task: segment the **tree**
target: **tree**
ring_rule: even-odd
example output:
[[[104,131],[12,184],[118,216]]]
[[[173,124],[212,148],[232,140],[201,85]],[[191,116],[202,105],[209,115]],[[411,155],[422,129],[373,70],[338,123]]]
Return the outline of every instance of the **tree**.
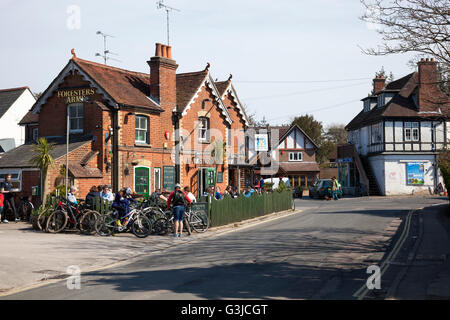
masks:
[[[450,68],[450,1],[446,0],[361,0],[361,2],[366,9],[366,13],[360,18],[364,21],[378,26],[377,31],[382,37],[383,43],[377,48],[372,48],[363,50],[366,54],[375,55],[384,55],[410,52],[428,55]]]
[[[294,118],[291,124],[296,124],[315,142],[318,147],[316,154],[316,160],[320,165],[329,161],[329,157],[333,151],[336,146],[335,142],[328,138],[327,134],[324,131],[322,123],[314,119],[312,115],[307,114]]]
[[[345,129],[345,125],[341,124],[333,124],[329,126],[328,127],[325,134],[325,139],[332,142],[337,145],[338,144],[343,144],[347,143],[348,135],[347,131]]]
[[[316,143],[319,147],[323,140],[323,127],[321,122],[315,120],[313,116],[311,115],[306,114],[301,116],[295,117],[292,121],[291,125],[295,124],[299,126],[313,141],[315,143]]]
[[[47,176],[48,168],[53,167],[54,165],[54,160],[51,153],[54,147],[54,143],[50,143],[44,138],[40,138],[37,143],[37,144],[33,146],[33,152],[35,155],[31,158],[30,162],[39,168],[41,172],[41,202],[45,205],[46,196],[45,183]]]

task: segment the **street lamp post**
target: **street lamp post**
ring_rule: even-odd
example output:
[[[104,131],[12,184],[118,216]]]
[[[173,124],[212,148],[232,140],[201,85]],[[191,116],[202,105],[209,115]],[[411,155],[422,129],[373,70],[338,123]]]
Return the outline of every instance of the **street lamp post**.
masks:
[[[67,199],[68,191],[68,178],[69,154],[69,127],[70,123],[69,114],[69,105],[67,105],[67,115],[66,134],[66,161],[65,180],[65,196]]]

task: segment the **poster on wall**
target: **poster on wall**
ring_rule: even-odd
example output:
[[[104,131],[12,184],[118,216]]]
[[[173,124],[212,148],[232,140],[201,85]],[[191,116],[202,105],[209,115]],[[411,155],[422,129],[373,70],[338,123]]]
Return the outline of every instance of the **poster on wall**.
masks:
[[[268,135],[266,134],[255,134],[255,151],[268,151]]]
[[[164,166],[163,169],[163,189],[166,190],[171,191],[174,189],[175,183],[175,167],[171,166]]]
[[[407,173],[407,184],[410,185],[424,185],[424,163],[422,162],[408,162],[410,163],[406,163]]]

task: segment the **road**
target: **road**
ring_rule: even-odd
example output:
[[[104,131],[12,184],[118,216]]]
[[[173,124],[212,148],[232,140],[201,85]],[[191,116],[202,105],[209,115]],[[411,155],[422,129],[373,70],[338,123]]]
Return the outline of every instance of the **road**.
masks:
[[[296,207],[302,209],[300,213],[221,234],[211,236],[168,248],[161,252],[145,255],[107,269],[85,273],[81,270],[81,289],[68,290],[66,280],[7,296],[1,299],[201,299],[356,299],[353,295],[368,279],[367,267],[379,264],[392,248],[402,228],[405,218],[410,210],[446,202],[444,198],[420,197],[371,197],[367,198],[351,198],[334,201],[303,199],[297,200]],[[382,280],[382,287],[388,287],[391,280]]]

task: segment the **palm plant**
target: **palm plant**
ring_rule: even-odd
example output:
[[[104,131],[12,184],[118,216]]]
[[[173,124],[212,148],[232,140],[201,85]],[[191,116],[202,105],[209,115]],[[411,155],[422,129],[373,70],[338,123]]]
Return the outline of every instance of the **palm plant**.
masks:
[[[45,189],[45,183],[47,175],[48,169],[54,166],[54,159],[51,153],[54,147],[54,143],[50,143],[44,138],[40,138],[37,143],[37,144],[33,146],[33,151],[35,155],[30,159],[31,163],[39,168],[41,172],[41,200],[44,205],[46,200],[45,195],[46,190]]]

